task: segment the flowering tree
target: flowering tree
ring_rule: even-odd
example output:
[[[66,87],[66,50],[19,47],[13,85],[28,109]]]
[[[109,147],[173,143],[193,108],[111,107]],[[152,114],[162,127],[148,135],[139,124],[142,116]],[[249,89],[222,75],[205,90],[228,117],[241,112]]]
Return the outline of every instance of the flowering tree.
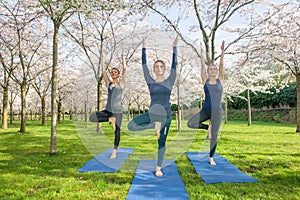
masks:
[[[101,110],[103,106],[103,101],[102,97],[103,93],[102,88],[103,68],[108,68],[113,65],[118,66],[120,60],[113,57],[120,57],[120,53],[122,48],[130,58],[128,46],[124,46],[123,40],[124,40],[129,36],[123,33],[131,34],[130,32],[134,26],[127,17],[131,15],[124,11],[124,3],[114,1],[112,2],[102,2],[105,4],[96,4],[96,9],[91,12],[77,12],[76,17],[73,17],[73,22],[64,26],[69,36],[81,49],[82,55],[80,58],[94,74],[97,83],[97,110]],[[101,131],[99,123],[97,129],[98,134]]]
[[[143,1],[143,5],[151,10],[162,18],[163,22],[163,27],[168,30],[173,30],[179,35],[181,39],[197,53],[200,58],[200,54],[196,45],[200,42],[192,41],[190,40],[191,36],[199,39],[199,35],[204,42],[206,51],[206,60],[211,61],[215,61],[217,57],[215,54],[215,45],[217,36],[221,29],[226,27],[226,23],[228,23],[234,15],[241,13],[244,9],[249,11],[251,8],[247,7],[255,1],[253,0],[244,0],[240,1],[230,0],[223,1],[219,0],[215,1],[210,0],[200,1],[195,0],[191,1],[180,0],[172,1]],[[230,43],[227,42],[228,46],[226,48],[242,39],[244,35],[239,35],[237,39]],[[246,15],[246,12],[241,14]]]
[[[15,67],[14,66],[14,59],[13,50],[9,50],[10,54],[7,55],[10,55],[9,64],[7,61],[2,55],[2,53],[1,51],[0,54],[0,58],[2,67],[1,70],[1,80],[0,84],[2,89],[3,89],[3,93],[2,100],[3,98],[2,107],[2,114],[1,112],[2,118],[2,127],[3,129],[7,129],[8,109],[8,99],[10,82],[11,78],[10,78],[12,73],[13,73]],[[4,47],[2,47],[2,52],[3,51]]]
[[[60,71],[59,75],[58,73],[57,92],[57,106],[58,104],[57,110],[58,114],[57,119],[58,119],[58,123],[60,123],[62,119],[61,120],[62,114],[64,117],[64,108],[63,103],[67,101],[67,99],[72,97],[72,92],[74,91],[75,83],[76,78],[77,80],[77,75],[78,75],[72,66],[64,66],[59,69]]]
[[[46,99],[48,95],[51,83],[51,70],[49,67],[48,69],[41,73],[37,76],[31,82],[32,87],[33,87],[40,99],[41,107],[41,117],[42,121],[41,125],[43,125],[43,127],[46,123]],[[43,64],[47,66],[48,61],[47,63],[47,61]]]
[[[59,30],[62,24],[71,17],[80,5],[77,1],[61,1],[63,0],[53,1],[39,0],[39,7],[40,5],[51,20],[53,24],[53,44],[52,65],[51,98],[51,128],[50,151],[50,155],[56,154],[57,150],[56,143],[56,132],[57,114],[57,110],[56,112],[57,106],[56,102],[57,92],[57,84],[58,62],[58,40]]]
[[[240,88],[242,88],[247,91],[247,95],[246,99],[248,104],[248,123],[249,127],[252,123],[251,115],[251,106],[250,91],[254,92],[254,93],[259,91],[262,92],[267,92],[268,89],[275,85],[276,85],[276,80],[275,82],[274,75],[275,75],[270,69],[262,67],[256,59],[249,59],[246,54],[246,56],[244,59],[242,58],[237,62],[236,71],[238,71],[239,76],[238,77],[238,83],[243,86]]]
[[[35,78],[36,74],[30,74],[31,68],[42,58],[38,51],[41,47],[44,41],[45,35],[44,28],[43,24],[40,18],[40,13],[37,9],[29,8],[21,1],[13,2],[2,2],[1,7],[3,10],[4,17],[0,19],[4,20],[3,23],[4,36],[2,41],[6,43],[6,48],[7,46],[11,53],[13,49],[16,53],[14,55],[10,54],[10,56],[14,56],[14,66],[17,66],[14,70],[15,73],[11,73],[11,78],[20,86],[21,98],[21,123],[20,132],[25,132],[26,124],[26,97],[30,81]],[[39,69],[41,70],[36,73],[40,73],[44,69]],[[12,59],[9,64],[12,65]],[[12,71],[11,67],[9,71]]]
[[[269,12],[267,14],[273,17],[264,23],[262,23],[257,31],[251,34],[251,38],[241,49],[245,48],[246,45],[250,50],[248,53],[249,59],[256,60],[262,67],[267,68],[270,64],[279,67],[272,71],[278,75],[282,74],[286,75],[288,73],[293,76],[296,81],[297,95],[297,127],[296,131],[300,132],[300,56],[299,50],[300,36],[300,27],[299,2],[294,1],[290,1],[282,4],[274,4],[268,3]],[[284,87],[288,81],[276,78],[281,81],[277,83]]]

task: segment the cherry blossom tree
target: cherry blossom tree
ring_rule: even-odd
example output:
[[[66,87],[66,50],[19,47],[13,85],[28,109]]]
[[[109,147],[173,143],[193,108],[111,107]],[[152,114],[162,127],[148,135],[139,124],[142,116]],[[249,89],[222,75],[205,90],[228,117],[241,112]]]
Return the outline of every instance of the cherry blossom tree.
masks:
[[[58,56],[59,32],[61,25],[67,21],[77,10],[81,6],[80,2],[76,1],[70,1],[72,0],[66,1],[59,0],[57,1],[39,0],[39,3],[51,20],[53,25],[53,41],[52,66],[52,70],[51,93],[51,128],[50,151],[50,155],[54,155],[57,151],[56,140],[57,113],[57,104],[56,102],[57,92],[58,64]]]
[[[75,82],[76,84],[72,93],[71,106],[74,107],[74,111],[75,115],[74,120],[77,121],[78,119],[78,113],[84,114],[84,119],[86,123],[85,126],[88,127],[88,116],[91,111],[94,111],[98,108],[95,108],[96,103],[97,95],[95,92],[97,89],[97,85],[93,75],[92,71],[86,70],[86,66],[81,66],[78,73],[81,76],[77,76],[77,78]]]
[[[36,76],[34,80],[31,81],[31,84],[34,89],[39,97],[40,98],[41,108],[41,120],[42,120],[41,124],[43,127],[46,123],[46,99],[49,93],[49,91],[51,83],[51,69],[49,68],[37,76]],[[47,65],[48,62],[45,62],[44,65]]]
[[[217,37],[222,28],[225,29],[227,24],[229,23],[233,16],[240,14],[245,15],[251,12],[251,7],[248,6],[255,2],[252,0],[244,0],[240,1],[230,0],[223,1],[219,0],[215,1],[210,0],[200,1],[195,0],[191,1],[178,0],[174,1],[151,1],[145,0],[142,5],[146,7],[162,18],[163,24],[163,29],[175,31],[187,45],[194,49],[194,50],[200,58],[200,54],[197,47],[197,40],[200,39],[204,42],[206,51],[206,60],[211,61],[215,61],[218,57],[216,55],[215,46]],[[245,36],[243,35],[254,27],[252,27],[239,36],[238,35],[236,40],[227,43],[226,49],[233,44],[237,42]],[[190,37],[197,37],[196,41],[191,41]],[[243,12],[244,10],[248,10],[248,12]]]
[[[13,37],[13,35],[12,31],[9,27],[7,21],[7,16],[10,14],[6,12],[8,6],[6,3],[8,2],[1,2],[0,10],[1,14],[2,17],[0,18],[1,22],[1,27],[2,31],[0,32],[1,46],[0,54],[1,66],[2,66],[1,71],[1,87],[3,90],[3,94],[2,111],[1,116],[2,114],[2,127],[3,129],[7,129],[8,112],[9,90],[11,80],[11,76],[13,72],[16,67],[15,63],[15,59],[17,52],[17,44],[11,42]]]
[[[15,101],[19,94],[20,94],[19,90],[20,90],[17,84],[13,82],[12,82],[9,92],[9,101],[8,99],[9,107],[9,115],[10,113],[9,119],[9,123],[12,124],[14,119],[14,111]]]
[[[72,97],[72,93],[74,90],[75,85],[75,81],[77,78],[77,74],[73,67],[72,66],[68,66],[66,67],[61,67],[60,72],[58,75],[57,90],[57,102],[58,108],[57,106],[58,118],[58,123],[62,122],[61,121],[61,115],[64,115],[64,108],[63,103],[67,101],[67,99]]]
[[[248,127],[252,124],[251,103],[250,95],[250,91],[255,93],[259,91],[260,92],[267,92],[269,88],[276,85],[276,80],[275,82],[274,76],[275,74],[269,69],[265,67],[262,67],[256,59],[249,59],[247,55],[246,54],[245,58],[242,57],[237,63],[236,68],[236,72],[237,70],[239,75],[238,77],[238,81],[237,83],[247,92],[247,96],[246,98],[248,105]]]
[[[21,99],[22,104],[21,107],[21,123],[20,132],[25,132],[26,124],[26,97],[30,81],[35,78],[34,76],[30,77],[29,75],[31,69],[35,64],[41,58],[38,51],[43,43],[45,37],[43,24],[40,18],[40,13],[37,9],[26,7],[28,6],[22,2],[24,1],[19,1],[15,2],[2,2],[1,6],[4,12],[4,16],[1,20],[5,20],[3,27],[6,32],[5,34],[10,36],[10,38],[5,40],[9,44],[5,45],[16,48],[16,52],[15,61],[14,65],[16,65],[15,73],[11,73],[11,78],[20,85]]]
[[[129,36],[124,34],[125,33],[129,34],[130,30],[134,27],[134,23],[127,18],[130,14],[125,12],[123,3],[116,1],[112,2],[105,2],[105,6],[100,4],[97,8],[91,12],[78,12],[76,18],[74,16],[72,23],[64,26],[69,35],[77,44],[81,48],[82,54],[79,58],[93,71],[97,84],[97,110],[101,110],[103,106],[103,101],[102,97],[103,93],[102,76],[103,68],[108,68],[113,65],[118,66],[120,61],[114,57],[120,57],[121,48],[130,58],[128,46],[123,46],[125,45],[121,42]],[[100,133],[100,123],[97,127],[97,132]]]
[[[1,112],[2,120],[2,129],[7,129],[8,113],[8,106],[9,90],[11,78],[11,74],[13,73],[14,67],[13,65],[14,55],[12,55],[13,51],[11,49],[10,54],[10,62],[9,64],[3,56],[2,55],[2,51],[0,54],[0,58],[2,66],[1,75],[2,73],[1,77],[3,78],[0,83],[2,90],[3,88],[3,92],[2,113]],[[2,49],[4,49],[3,47]]]
[[[291,80],[285,75],[288,73],[295,78],[297,85],[297,127],[296,132],[300,132],[300,65],[299,67],[300,59],[299,49],[300,27],[299,2],[295,1],[288,1],[288,2],[280,4],[265,2],[269,9],[267,15],[273,17],[264,23],[262,23],[257,31],[250,33],[251,40],[248,41],[240,47],[240,51],[246,47],[248,47],[248,55],[249,59],[254,60],[264,68],[268,67],[270,64],[274,66],[279,66],[279,68],[273,68],[273,73],[280,74],[284,74],[279,77],[285,77],[289,79],[284,80],[279,78],[281,87],[283,87],[287,84],[287,80]]]

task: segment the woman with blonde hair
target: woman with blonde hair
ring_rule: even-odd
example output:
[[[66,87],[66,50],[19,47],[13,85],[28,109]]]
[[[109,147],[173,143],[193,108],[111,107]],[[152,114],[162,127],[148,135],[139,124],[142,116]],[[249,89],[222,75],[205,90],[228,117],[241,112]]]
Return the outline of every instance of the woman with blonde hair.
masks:
[[[205,55],[205,51],[204,47],[202,43],[200,43],[201,55],[201,74],[202,82],[204,83],[205,101],[200,112],[194,115],[188,122],[188,128],[204,129],[208,130],[207,138],[210,139],[210,151],[209,162],[212,166],[216,165],[213,159],[214,154],[217,146],[218,134],[222,119],[222,97],[223,89],[222,85],[224,80],[224,68],[223,64],[224,60],[224,46],[226,42],[222,41],[221,50],[221,55],[220,59],[219,68],[213,63],[208,63],[206,69],[205,59],[204,61]],[[209,120],[210,118],[210,125],[204,124],[202,122]]]

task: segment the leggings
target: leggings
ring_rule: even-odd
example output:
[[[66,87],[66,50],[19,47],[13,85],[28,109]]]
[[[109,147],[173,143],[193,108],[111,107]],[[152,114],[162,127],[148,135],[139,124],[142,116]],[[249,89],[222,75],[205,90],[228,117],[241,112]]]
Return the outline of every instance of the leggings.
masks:
[[[113,113],[107,110],[103,110],[91,114],[90,117],[90,121],[93,122],[108,122],[110,117],[114,116],[115,118],[115,129],[114,134],[115,132],[114,145],[114,149],[117,149],[119,145],[120,141],[120,131],[122,120],[122,113]]]
[[[209,126],[205,124],[202,124],[203,122],[208,120],[209,118],[211,122],[211,128],[212,137],[210,143],[210,157],[214,157],[213,156],[216,150],[217,144],[218,134],[222,119],[222,110],[206,110],[202,109],[199,113],[195,114],[188,122],[188,124],[187,124],[189,128],[204,129],[206,129],[207,130]]]
[[[158,140],[158,153],[157,166],[161,167],[162,163],[163,162],[166,149],[166,145],[165,147],[167,137],[169,130],[172,118],[172,117],[167,115],[163,116],[156,115],[152,114],[150,116],[149,112],[146,113],[141,115],[131,120],[128,124],[128,129],[131,131],[136,131],[150,129],[156,128],[154,122],[161,122],[160,138]]]

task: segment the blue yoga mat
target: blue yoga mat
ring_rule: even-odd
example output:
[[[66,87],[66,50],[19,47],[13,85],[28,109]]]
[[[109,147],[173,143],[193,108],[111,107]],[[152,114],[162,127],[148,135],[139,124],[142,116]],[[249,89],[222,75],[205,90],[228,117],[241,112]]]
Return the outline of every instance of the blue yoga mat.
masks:
[[[228,161],[228,160],[217,154],[214,155],[214,160],[217,164],[216,166],[212,166],[210,165],[208,160],[209,154],[209,152],[186,152],[186,154],[189,159],[193,165],[196,171],[206,184],[225,182],[256,182],[258,181],[254,178],[242,172],[236,167]]]
[[[164,160],[162,168],[163,176],[161,177],[156,177],[155,174],[156,160],[141,160],[139,163],[135,173],[135,175],[131,186],[126,199],[129,200],[174,200],[178,199],[182,200],[189,199],[187,192],[180,176],[179,176],[175,162],[172,160]]]
[[[113,148],[110,148],[96,156],[83,165],[78,171],[79,172],[117,172],[118,170],[125,161],[129,155],[133,150],[133,148],[119,148],[117,151],[117,155],[116,159],[110,159],[110,156],[112,152]]]

